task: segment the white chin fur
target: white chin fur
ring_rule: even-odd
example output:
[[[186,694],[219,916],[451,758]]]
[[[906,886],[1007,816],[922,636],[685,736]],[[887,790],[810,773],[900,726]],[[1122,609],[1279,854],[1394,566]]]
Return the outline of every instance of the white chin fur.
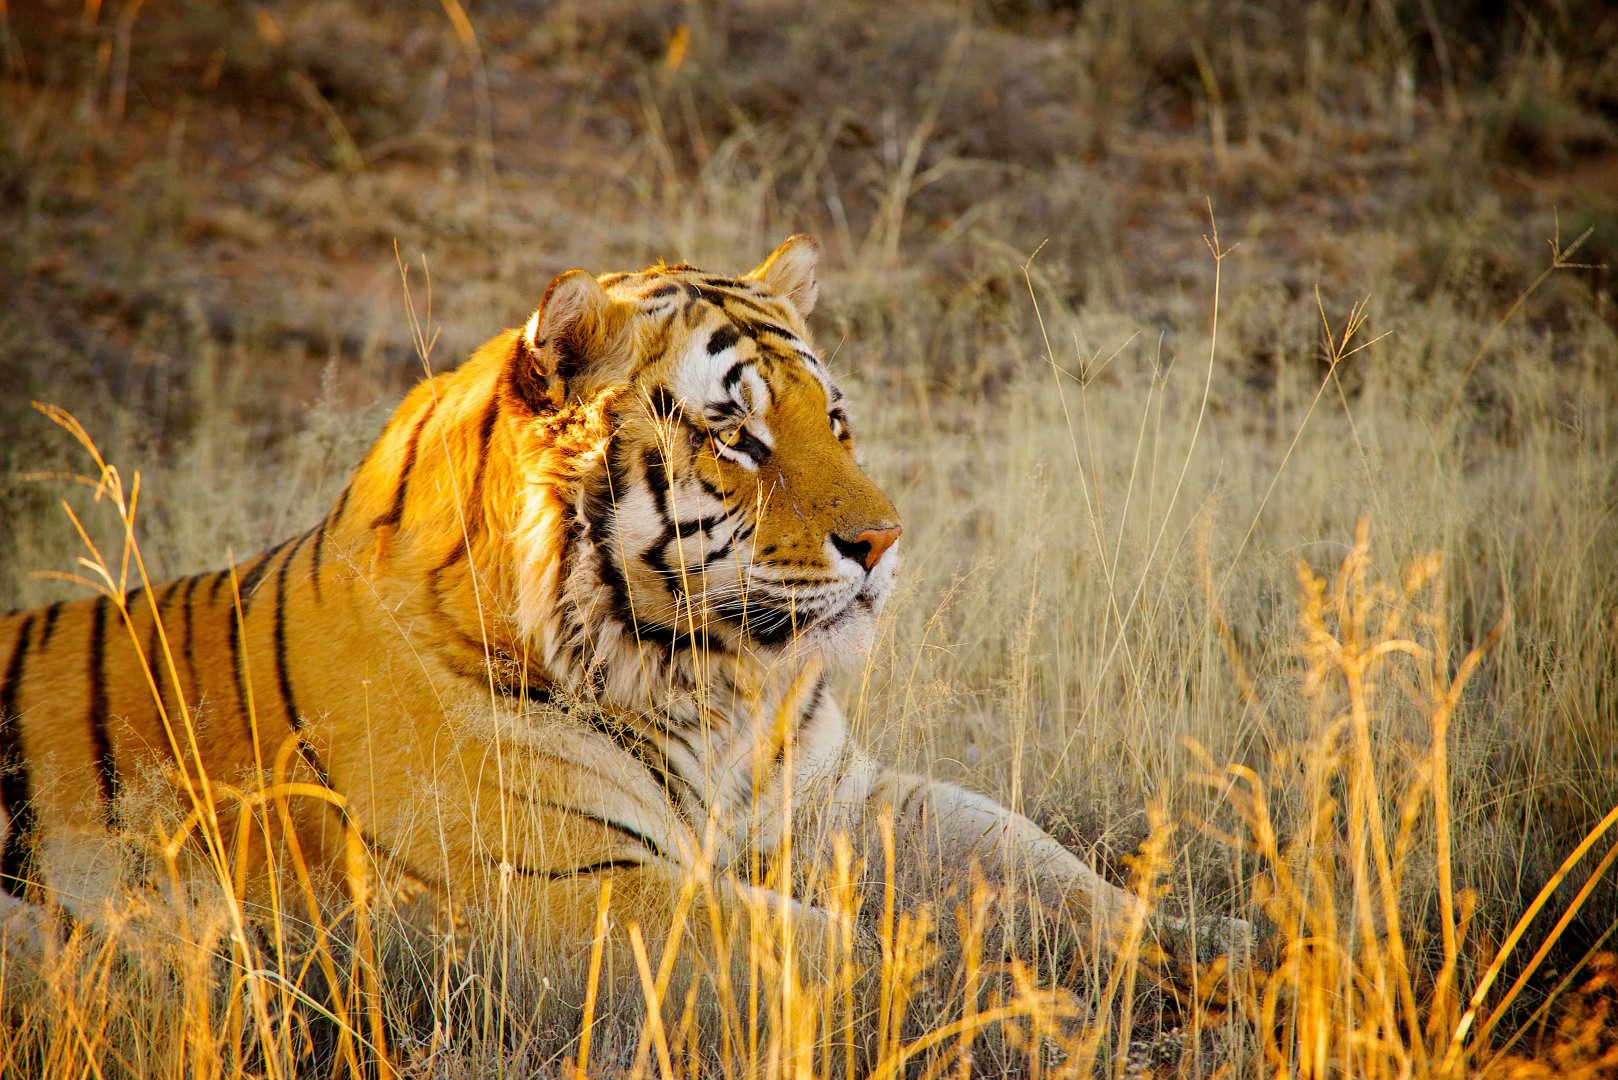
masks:
[[[795,640],[780,647],[783,652],[797,651],[815,653],[832,666],[857,661],[866,654],[874,643],[877,619],[891,592],[897,568],[897,559],[889,555],[879,567],[874,578],[858,596],[869,598],[869,605],[861,605],[858,598],[850,603],[850,608],[839,617],[833,617],[800,633]]]
[[[867,653],[873,643],[876,623],[874,613],[863,612],[830,627],[812,629],[804,638],[804,644],[817,653],[830,665],[839,665],[857,661]]]

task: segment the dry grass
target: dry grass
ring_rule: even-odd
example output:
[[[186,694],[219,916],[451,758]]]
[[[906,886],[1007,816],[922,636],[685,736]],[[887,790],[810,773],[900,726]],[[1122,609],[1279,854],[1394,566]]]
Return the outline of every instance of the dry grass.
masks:
[[[87,469],[81,449],[27,409],[30,398],[70,406],[116,462],[143,473],[138,539],[155,579],[223,564],[318,517],[418,369],[392,249],[430,257],[437,366],[523,314],[554,272],[667,258],[739,268],[796,226],[818,233],[832,256],[818,332],[852,389],[863,446],[906,518],[906,581],[869,663],[844,679],[860,735],[887,755],[1004,798],[1126,879],[1125,854],[1144,846],[1166,904],[1214,913],[1262,907],[1279,933],[1271,966],[1223,1021],[1106,987],[1064,996],[1015,971],[985,974],[976,1013],[904,1025],[927,953],[920,924],[887,920],[877,1051],[890,1070],[965,1075],[958,1037],[984,1030],[977,1075],[997,1053],[1043,1073],[1614,1075],[1612,929],[1618,919],[1609,813],[1618,803],[1618,394],[1614,292],[1618,23],[1599,5],[1555,5],[1502,22],[1455,3],[1236,8],[1195,3],[926,5],[908,14],[833,2],[798,20],[780,6],[558,5],[542,14],[480,9],[437,23],[341,0],[216,16],[208,5],[1,7],[0,443],[0,598],[24,607],[73,592],[35,574],[69,568],[82,543],[55,500],[67,494],[102,552],[122,551],[123,524],[78,493],[24,475]],[[403,1071],[444,1076],[561,1072],[563,1059],[654,1075],[795,1075],[806,1061],[841,1076],[839,987],[792,983],[790,925],[762,912],[743,936],[759,959],[758,1005],[732,999],[727,1034],[692,1057],[696,1026],[601,1016],[589,1050],[543,1017],[548,975],[421,919],[310,908],[298,892],[275,918],[204,902],[176,931],[158,911],[72,931],[35,984],[6,968],[8,1075],[287,1075],[313,1061],[363,1068],[381,1038]]]

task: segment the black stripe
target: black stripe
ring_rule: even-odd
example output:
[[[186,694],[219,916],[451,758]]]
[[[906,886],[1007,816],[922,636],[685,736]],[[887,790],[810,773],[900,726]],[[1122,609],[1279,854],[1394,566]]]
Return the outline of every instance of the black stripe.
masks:
[[[729,494],[710,482],[699,473],[691,474],[705,494],[717,501],[724,507],[727,514],[735,511],[731,506]]]
[[[428,646],[437,660],[451,673],[480,684],[485,691],[489,689],[491,678],[497,691],[508,696],[514,693],[506,689],[504,676],[500,672],[500,664],[510,664],[512,658],[497,650],[487,649],[479,642],[449,625],[447,615],[440,611],[433,611],[429,614],[434,620],[449,627],[453,640],[431,641]]]
[[[166,708],[164,691],[167,665],[162,653],[162,642],[159,634],[163,616],[163,609],[179,583],[175,582],[168,585],[160,596],[155,599],[155,611],[146,646],[145,659],[153,679],[158,716],[160,720]]]
[[[276,579],[275,610],[273,640],[277,673],[277,685],[290,729],[297,730],[303,725],[296,707],[289,671],[287,652],[285,594],[288,571],[298,552],[312,534],[306,532],[284,557]],[[317,526],[314,532],[321,532],[321,526]]]
[[[193,700],[200,698],[201,692],[197,677],[193,645],[194,637],[193,599],[195,591],[201,579],[201,575],[190,578],[186,583],[183,598],[183,631],[184,637],[183,650],[187,673],[190,682],[189,695]],[[187,696],[184,690],[176,695],[182,699]]]
[[[729,367],[721,380],[721,387],[726,393],[730,393],[736,385],[740,383],[744,372],[754,365],[752,360],[738,360]]]
[[[277,555],[296,540],[301,544],[302,536],[285,540],[262,553],[244,575],[239,579],[238,588],[241,600],[243,619],[245,620],[260,583]]]
[[[825,676],[821,675],[817,679],[803,709],[800,710],[792,735],[788,737],[783,737],[775,751],[773,770],[779,770],[784,763],[789,738],[796,742],[804,726],[814,718],[823,700],[826,682]]]
[[[635,617],[613,535],[617,499],[623,498],[631,489],[628,479],[631,471],[633,451],[615,437],[608,444],[604,482],[598,481],[585,492],[580,513],[596,556],[598,579],[609,591],[611,617],[634,637],[637,646],[652,644],[662,649],[669,663],[680,651],[703,645],[707,639],[706,625],[696,627],[695,637],[685,628],[664,626]],[[668,530],[664,496],[657,486],[664,473],[661,463],[657,463],[648,479],[650,489]],[[648,452],[643,463],[656,461]]]
[[[113,803],[118,780],[115,756],[108,737],[109,707],[107,696],[106,650],[107,614],[111,599],[101,595],[92,608],[88,678],[91,686],[88,722],[92,754],[98,769],[98,777],[104,812],[109,826],[113,823]]]
[[[685,288],[688,296],[687,307],[699,299],[704,300],[718,308],[728,316],[733,315],[733,309],[740,309],[753,316],[768,318],[775,315],[753,297],[710,285],[701,285],[686,283]]]
[[[759,600],[749,601],[739,601],[714,604],[714,611],[720,619],[744,632],[757,644],[771,646],[783,644],[799,630],[802,613],[794,606],[772,605]]]
[[[497,687],[505,696],[519,696],[528,701],[540,704],[556,704],[552,690],[548,685],[524,680],[518,687],[511,687],[503,684]],[[564,711],[568,711],[566,706],[557,704]]]
[[[745,455],[756,467],[761,467],[769,458],[772,450],[746,428],[736,428],[738,438],[733,446],[723,448]]]
[[[451,614],[444,609],[443,593],[439,586],[439,575],[436,571],[427,578],[427,585],[432,604],[428,612],[429,616],[447,631],[447,639],[434,639],[432,646],[452,645],[457,643],[467,652],[473,655],[479,668],[483,671],[483,678],[487,679],[491,663],[497,659],[509,659],[486,643],[482,637],[474,637],[460,626]],[[435,648],[442,655],[445,649]]]
[[[495,692],[507,697],[529,697],[523,689],[510,687],[496,674],[492,674],[496,657],[485,658],[480,651],[475,660],[465,660],[461,654],[454,653],[445,648],[435,649],[435,657],[448,673],[476,685],[480,693],[487,693],[492,682]]]
[[[452,646],[458,646],[461,651],[460,655],[473,657],[473,664],[480,673],[473,677],[487,683],[492,663],[505,658],[501,652],[485,646],[483,642],[469,635],[455,625],[450,615],[435,604],[428,615],[448,632],[448,638],[433,641],[429,645],[437,656],[453,670],[462,671],[457,654],[450,651]],[[496,683],[500,681],[497,668],[496,675]]]
[[[29,647],[28,638],[38,614],[30,612],[24,619],[12,653],[9,659],[4,677],[0,679],[0,723],[8,722],[14,714],[16,698],[20,684],[25,657]],[[40,644],[44,641],[42,633]]]
[[[726,323],[714,331],[708,341],[706,348],[707,353],[712,356],[734,347],[741,339],[740,331],[733,325]]]
[[[660,448],[654,446],[644,449],[642,456],[642,465],[648,487],[653,497],[660,518],[667,526],[669,515],[666,499],[670,486],[667,464]]]
[[[229,661],[236,691],[242,725],[250,734],[254,726],[253,711],[250,705],[247,685],[242,660],[241,640],[242,624],[246,621],[245,601],[239,614],[235,603],[225,605]]]
[[[305,738],[299,740],[298,749],[299,754],[315,773],[321,785],[331,790],[336,790],[332,782],[330,773],[321,757]]]
[[[44,621],[37,647],[42,649],[48,646],[55,629],[59,615],[64,606],[65,601],[56,601],[46,609]]]
[[[542,810],[551,810],[562,814],[587,820],[608,830],[619,834],[640,845],[653,854],[661,858],[667,858],[666,853],[649,837],[635,828],[591,811],[535,798],[523,796],[525,800]]]
[[[823,701],[826,687],[826,677],[822,675],[817,679],[814,687],[799,717],[798,726],[799,731],[811,720],[816,716]]]
[[[317,603],[321,601],[320,576],[320,569],[323,548],[327,530],[327,525],[324,521],[315,528],[315,539],[312,549],[309,579],[314,598]]]
[[[723,426],[725,421],[739,421],[745,419],[747,411],[743,406],[732,399],[728,398],[707,403],[705,407],[705,417],[712,425]],[[703,445],[710,436],[708,428],[694,423],[689,423],[695,434],[695,441]]]
[[[311,559],[310,580],[316,602],[321,602],[320,572],[322,564],[323,550],[327,532],[338,527],[350,496],[351,486],[345,486],[332,510],[316,529],[315,540]]]
[[[495,426],[501,411],[502,398],[499,386],[497,384],[483,413],[479,430],[479,455],[467,504],[475,508],[481,502],[481,492],[491,443]]]
[[[403,869],[409,874],[421,880],[433,888],[442,890],[446,887],[438,876],[420,869],[398,854],[389,846],[385,844],[368,831],[360,829],[359,834],[364,846],[379,854],[388,862]]]
[[[647,737],[655,741],[666,763],[671,763],[666,742],[656,740],[663,740],[677,744],[692,758],[700,760],[700,757],[693,748],[684,724],[676,720],[672,713],[666,715],[653,712],[642,714],[642,718],[655,729],[655,735]],[[695,790],[681,777],[681,781],[688,790]],[[736,691],[733,685],[731,691],[734,697]]]
[[[705,555],[702,561],[702,572],[705,572],[707,567],[729,556],[733,550],[733,540],[735,535],[733,532],[733,537]]]
[[[682,410],[681,402],[677,400],[667,387],[660,385],[649,392],[647,399],[653,416],[665,420],[673,420]]]
[[[659,535],[640,555],[641,560],[652,570],[663,587],[677,598],[683,590],[676,584],[676,575],[669,565],[666,550],[679,534],[677,523],[673,520],[668,501],[669,483],[667,464],[657,449],[649,448],[643,453],[642,464],[647,489],[653,498],[655,512],[664,526]]]
[[[626,464],[620,460],[621,442],[614,435],[609,441],[606,454],[607,467],[604,482],[598,479],[587,486],[577,520],[587,528],[588,537],[597,554],[601,576],[611,592],[615,619],[630,627],[627,588],[616,560],[610,537],[614,527],[619,493],[623,486]]]
[[[208,601],[212,603],[217,602],[219,590],[230,574],[231,570],[227,568],[214,572],[208,592]]]
[[[29,877],[33,838],[37,825],[35,810],[31,801],[30,781],[16,706],[29,646],[28,638],[37,616],[31,613],[24,620],[0,685],[0,804],[8,817],[8,830],[3,850],[0,854],[0,887],[13,896],[22,898]],[[39,644],[43,645],[54,617],[47,611],[45,629],[41,634]]]
[[[582,711],[579,717],[586,726],[603,735],[641,764],[668,800],[671,806],[680,817],[689,821],[684,801],[678,796],[677,788],[682,788],[695,799],[696,793],[692,785],[674,769],[666,750],[640,732],[625,724],[618,723],[601,714],[591,711]]]
[[[453,549],[436,569],[435,574],[448,570],[467,556],[471,538],[477,536],[482,529],[484,517],[481,511],[484,481],[494,428],[501,412],[502,397],[500,387],[496,384],[480,420],[478,457],[469,490],[463,502],[466,535],[458,539]]]
[[[333,528],[339,527],[351,495],[351,485],[344,487],[330,517],[330,523]]]
[[[706,537],[711,535],[716,528],[728,520],[728,514],[722,513],[711,516],[689,518],[672,522],[675,537],[682,539],[690,538],[700,532]]]
[[[756,338],[762,334],[766,334],[778,337],[789,344],[795,346],[799,344],[797,336],[785,328],[777,324],[766,320],[752,319],[737,319],[747,336]],[[802,353],[812,359],[819,361],[812,354]]]
[[[512,865],[512,871],[526,877],[542,878],[551,881],[556,881],[616,870],[640,869],[644,864],[642,861],[629,858],[615,858],[581,866],[558,869],[542,869],[521,865]],[[497,866],[501,865],[498,861],[490,859]]]
[[[410,477],[417,457],[418,445],[422,430],[435,411],[436,403],[432,403],[425,408],[422,415],[413,428],[407,442],[405,458],[401,470],[392,505],[388,511],[373,520],[371,528],[397,527],[402,519]]]

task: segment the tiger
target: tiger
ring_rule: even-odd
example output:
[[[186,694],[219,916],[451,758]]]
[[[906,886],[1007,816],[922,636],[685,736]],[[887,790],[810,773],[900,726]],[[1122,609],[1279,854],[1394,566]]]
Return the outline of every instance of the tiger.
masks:
[[[152,798],[191,800],[202,777],[246,791],[281,765],[330,799],[294,799],[286,835],[312,867],[340,865],[345,830],[356,832],[374,864],[443,896],[493,897],[538,948],[570,957],[595,938],[602,884],[611,881],[611,948],[625,949],[624,927],[667,928],[683,884],[699,874],[722,906],[757,904],[761,865],[783,857],[821,867],[840,838],[868,868],[895,851],[909,880],[986,885],[1093,951],[1114,948],[1131,926],[1184,951],[1189,931],[1017,813],[976,792],[883,765],[855,742],[831,684],[837,667],[865,654],[896,581],[903,527],[894,502],[864,469],[846,399],[807,324],[818,299],[818,243],[798,233],[748,273],[728,278],[682,263],[598,275],[575,269],[554,277],[526,323],[493,336],[460,365],[425,378],[405,397],[321,521],[241,564],[122,595],[115,593],[0,616],[0,886],[19,902],[87,893],[96,838],[138,825]],[[791,896],[805,955],[832,929],[813,903]]]

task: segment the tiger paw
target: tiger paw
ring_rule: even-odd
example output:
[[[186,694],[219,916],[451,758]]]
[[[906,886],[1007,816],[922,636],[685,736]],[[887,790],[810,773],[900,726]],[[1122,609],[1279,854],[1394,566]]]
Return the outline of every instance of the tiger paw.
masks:
[[[1160,982],[1178,997],[1207,1007],[1222,1008],[1228,1004],[1237,980],[1253,968],[1257,947],[1257,934],[1252,922],[1236,917],[1209,916],[1200,918],[1160,917],[1154,924],[1153,940],[1142,950],[1146,958],[1154,962]]]

